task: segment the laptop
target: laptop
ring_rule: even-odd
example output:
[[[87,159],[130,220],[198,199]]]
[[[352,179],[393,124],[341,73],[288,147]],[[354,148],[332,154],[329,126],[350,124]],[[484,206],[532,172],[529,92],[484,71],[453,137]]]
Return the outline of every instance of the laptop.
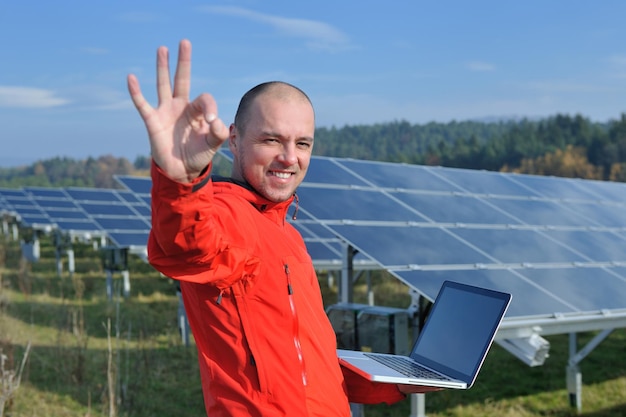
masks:
[[[511,300],[511,294],[445,280],[436,298],[430,312],[409,356],[337,349],[340,364],[372,381],[399,384],[418,385],[458,389],[468,389],[473,385]]]

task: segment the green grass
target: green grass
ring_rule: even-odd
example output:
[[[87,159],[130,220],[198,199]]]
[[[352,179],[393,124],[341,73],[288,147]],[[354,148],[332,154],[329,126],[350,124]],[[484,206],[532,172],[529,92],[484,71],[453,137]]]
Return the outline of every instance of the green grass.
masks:
[[[53,249],[44,238],[41,261],[31,265],[21,261],[19,245],[14,242],[0,242],[0,349],[7,358],[6,369],[17,369],[28,341],[33,343],[20,387],[5,411],[6,416],[102,417],[110,415],[107,375],[114,376],[114,396],[118,416],[137,416],[204,415],[195,347],[182,345],[176,323],[177,299],[173,283],[160,275],[139,259],[131,257],[131,294],[129,298],[116,296],[112,302],[106,298],[105,277],[98,254],[88,245],[75,244],[76,272],[72,278],[65,271],[62,277],[57,277]],[[561,417],[579,415],[570,406],[565,383],[565,368],[568,357],[568,336],[548,336],[551,346],[550,357],[542,367],[530,368],[496,345],[492,348],[474,387],[467,391],[447,390],[426,395],[426,410],[429,417],[493,416],[504,417],[552,416]],[[626,416],[626,329],[617,329],[580,364],[583,378],[583,417]],[[406,307],[410,301],[406,287],[391,277],[374,273],[376,304]],[[392,405],[365,406],[366,417],[404,417],[410,414],[410,401]],[[336,288],[328,288],[325,278],[321,281],[326,304],[336,303]],[[365,285],[358,285],[355,290],[355,302],[365,302]],[[580,347],[593,337],[595,333],[579,334]],[[108,348],[107,323],[111,325],[111,349]],[[116,293],[121,287],[121,276],[114,277]]]

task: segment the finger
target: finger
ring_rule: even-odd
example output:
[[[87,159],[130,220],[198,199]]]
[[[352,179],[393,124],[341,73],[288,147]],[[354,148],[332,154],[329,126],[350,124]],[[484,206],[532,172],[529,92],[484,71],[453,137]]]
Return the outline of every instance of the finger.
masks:
[[[211,94],[203,93],[190,104],[191,118],[203,118],[208,125],[209,131],[205,138],[206,142],[212,149],[216,149],[227,139],[229,132],[222,120],[217,117],[217,104]]]
[[[174,97],[178,97],[188,99],[189,95],[191,79],[191,43],[187,40],[182,40],[179,46],[178,59],[174,83]]]
[[[169,64],[169,53],[167,47],[160,47],[157,52],[157,91],[159,104],[172,98],[172,94],[170,81]]]
[[[203,93],[190,103],[191,118],[202,118],[210,124],[212,120],[217,118],[217,104],[213,96],[207,93]]]
[[[141,91],[140,86],[138,80],[134,75],[130,74],[127,78],[127,84],[129,93],[132,100],[136,108],[144,120],[148,118],[153,109],[150,105],[145,99]]]
[[[209,123],[210,132],[206,140],[210,147],[215,149],[220,147],[223,142],[228,138],[229,131],[221,119],[215,116]]]

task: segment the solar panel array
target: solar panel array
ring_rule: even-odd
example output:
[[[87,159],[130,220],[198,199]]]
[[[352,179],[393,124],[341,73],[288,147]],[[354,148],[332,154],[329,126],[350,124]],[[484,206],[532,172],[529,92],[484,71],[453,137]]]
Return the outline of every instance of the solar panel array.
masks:
[[[73,187],[63,188],[25,187],[21,189],[0,189],[0,207],[3,212],[14,216],[23,226],[48,232],[54,230],[73,236],[91,237],[106,236],[112,245],[122,248],[140,248],[145,247],[150,226],[150,207],[133,193],[127,190],[100,189]]]
[[[450,279],[509,292],[514,295],[507,317],[547,316],[626,309],[626,184],[584,180],[355,160],[342,158],[313,157],[306,179],[298,189],[299,205],[298,219],[291,222],[302,234],[317,267],[341,265],[347,243],[359,251],[355,261],[383,268],[433,301],[444,279]],[[45,225],[72,230],[104,231],[117,246],[146,245],[150,224],[150,178],[119,176],[117,180],[128,190],[101,190],[72,188],[56,189],[26,188],[22,190],[0,190],[0,206],[17,211],[22,221],[31,226]]]
[[[506,317],[547,315],[626,309],[626,184],[470,170],[315,157],[306,181],[298,190],[301,209],[311,218],[302,221],[323,226],[430,299],[434,299],[443,281],[448,279],[509,292],[515,295]]]

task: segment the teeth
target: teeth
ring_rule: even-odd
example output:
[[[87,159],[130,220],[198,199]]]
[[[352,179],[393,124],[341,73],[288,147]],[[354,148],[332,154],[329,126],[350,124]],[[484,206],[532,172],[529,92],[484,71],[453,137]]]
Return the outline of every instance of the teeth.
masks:
[[[276,172],[275,172],[272,174],[278,177],[278,178],[285,179],[289,178],[291,175],[290,173]]]

